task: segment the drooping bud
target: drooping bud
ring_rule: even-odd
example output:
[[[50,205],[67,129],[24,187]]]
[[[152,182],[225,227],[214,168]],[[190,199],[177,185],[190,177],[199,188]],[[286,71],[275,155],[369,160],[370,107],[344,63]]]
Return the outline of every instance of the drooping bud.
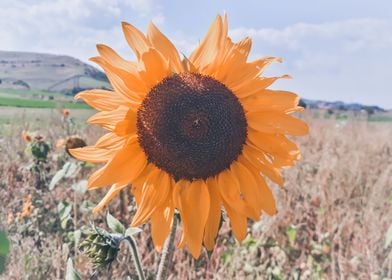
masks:
[[[110,266],[112,262],[116,259],[119,250],[119,246],[124,237],[122,234],[113,233],[111,234],[104,230],[100,228],[94,227],[94,230],[89,231],[85,240],[80,243],[80,249],[89,257],[93,264],[95,268],[102,268]]]

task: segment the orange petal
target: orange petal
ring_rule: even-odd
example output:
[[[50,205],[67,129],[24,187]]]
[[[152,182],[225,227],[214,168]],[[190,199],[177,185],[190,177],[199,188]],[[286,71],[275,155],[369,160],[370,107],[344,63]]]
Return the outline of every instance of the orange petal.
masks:
[[[244,215],[236,211],[230,204],[223,201],[224,206],[229,217],[232,230],[237,240],[241,241],[242,240],[246,237],[247,233],[247,217]]]
[[[245,202],[249,204],[255,211],[260,217],[261,211],[261,194],[257,185],[257,183],[249,169],[239,162],[233,163],[231,167],[236,176],[238,180],[240,185],[241,193]]]
[[[154,211],[165,203],[170,196],[172,186],[172,182],[168,174],[158,169],[156,169],[148,176],[145,183],[142,188],[142,194],[138,209],[133,219],[131,226],[138,226],[146,222]]]
[[[143,170],[147,164],[147,160],[145,155],[139,146],[137,142],[136,138],[132,138],[125,145],[123,149],[119,150],[111,160],[103,167],[103,171],[95,176],[91,176],[89,180],[89,184],[90,188],[95,188],[102,187],[118,182],[129,182],[135,179]]]
[[[108,204],[113,198],[117,196],[122,189],[128,186],[128,184],[114,184],[110,189],[105,196],[100,202],[93,210],[93,213],[96,213],[102,210],[102,208]]]
[[[146,71],[140,73],[146,83],[148,83],[151,88],[161,81],[170,74],[169,63],[157,50],[153,49],[149,49],[149,50],[143,53],[141,59],[142,62]]]
[[[94,57],[89,60],[100,65],[104,70],[111,84],[116,91],[129,101],[130,104],[134,104],[135,108],[139,104],[140,104],[143,99],[145,95],[148,91],[142,79],[138,76],[139,74],[128,72],[116,67],[103,59],[102,57]]]
[[[261,192],[261,203],[263,211],[264,211],[269,215],[275,215],[277,211],[275,201],[273,194],[271,190],[267,185],[264,179],[258,174],[254,174],[254,178],[255,178],[258,184],[259,188]]]
[[[272,134],[264,133],[249,129],[248,132],[248,138],[252,144],[261,150],[274,156],[280,156],[284,158],[287,157],[291,159],[298,160],[300,155],[299,149],[295,143],[287,139],[284,135],[280,134]]]
[[[110,47],[103,44],[97,44],[97,49],[100,55],[104,60],[109,61],[114,65],[126,71],[133,72],[137,72],[137,63],[130,61],[124,59],[111,48]]]
[[[227,80],[227,85],[232,88],[236,88],[236,86],[241,85],[245,81],[249,81],[254,79],[261,75],[267,66],[276,61],[281,62],[281,58],[271,57],[264,57],[254,61],[246,63],[245,61],[240,64],[238,64],[236,68],[230,67],[227,75],[228,82]]]
[[[288,134],[298,136],[305,135],[309,133],[308,125],[303,121],[282,113],[271,111],[265,111],[263,112],[248,112],[246,115],[249,127],[261,132],[268,133],[273,133]]]
[[[261,77],[249,80],[246,80],[243,82],[231,87],[231,88],[238,98],[245,98],[252,95],[259,93],[262,90],[268,87],[273,84],[276,80],[283,78],[292,78],[288,75],[282,75],[284,76],[276,77]]]
[[[180,213],[183,226],[183,238],[191,253],[194,258],[198,258],[200,256],[203,237],[210,207],[210,199],[208,190],[206,184],[201,180],[197,180],[189,183],[180,180],[174,187],[173,200]]]
[[[215,245],[215,241],[218,233],[222,215],[221,208],[222,202],[219,193],[217,182],[215,177],[213,177],[208,179],[206,183],[207,185],[210,197],[210,209],[206,223],[203,241],[204,245],[208,251],[212,251]]]
[[[129,110],[124,120],[121,121],[117,123],[115,128],[114,131],[118,136],[136,135],[136,124],[137,114],[133,110]]]
[[[76,158],[83,161],[96,163],[105,162],[109,161],[113,156],[115,154],[116,150],[98,148],[94,146],[87,146],[81,148],[69,149],[69,152]]]
[[[151,45],[156,49],[169,61],[176,73],[180,73],[184,71],[181,61],[180,57],[177,50],[170,40],[151,22],[149,25],[148,30],[147,37]]]
[[[83,91],[79,93],[75,96],[75,99],[82,99],[89,105],[98,110],[103,111],[109,111],[117,109],[119,106],[127,104],[127,101],[120,96],[120,95],[113,91],[95,89],[93,90],[89,90]]]
[[[172,225],[174,210],[172,203],[171,202],[167,204],[169,205],[162,206],[155,211],[151,216],[151,233],[152,239],[154,243],[155,249],[160,252],[161,252],[165,241],[170,231]]]
[[[191,55],[189,59],[197,68],[201,68],[206,65],[213,62],[215,57],[219,51],[222,44],[227,35],[223,33],[226,28],[223,25],[222,18],[218,15],[215,20],[213,24],[211,25],[207,34],[200,44],[196,49]]]
[[[241,100],[241,104],[243,105],[245,110],[249,112],[260,111],[279,111],[287,113],[287,111],[292,111],[290,110],[296,109],[299,101],[299,96],[294,93],[286,91],[268,90],[264,90],[260,91],[260,93],[247,98]]]
[[[124,120],[129,110],[129,108],[124,106],[120,106],[120,107],[114,110],[110,111],[102,111],[90,117],[87,121],[88,123],[93,124],[97,124],[106,129],[113,131],[115,127],[120,121]]]
[[[124,22],[122,22],[122,26],[123,32],[128,43],[135,53],[138,59],[140,59],[141,55],[146,51],[148,50],[150,46],[144,34],[132,25],[128,23]]]
[[[243,154],[239,157],[243,157],[245,161],[249,162],[249,163],[262,172],[265,176],[269,177],[272,181],[282,186],[284,182],[279,170],[279,169],[274,166],[265,159],[265,155],[263,153],[256,149],[248,145],[244,145],[243,148]]]
[[[259,217],[259,213],[258,213],[244,201],[242,197],[239,183],[233,172],[230,170],[225,170],[218,174],[218,183],[220,195],[222,199],[226,204],[230,205],[231,208],[245,216],[250,217],[256,221]]]
[[[95,145],[98,148],[109,149],[113,149],[117,150],[121,148],[124,144],[126,140],[126,138],[117,136],[115,133],[111,132],[109,132],[98,139]]]

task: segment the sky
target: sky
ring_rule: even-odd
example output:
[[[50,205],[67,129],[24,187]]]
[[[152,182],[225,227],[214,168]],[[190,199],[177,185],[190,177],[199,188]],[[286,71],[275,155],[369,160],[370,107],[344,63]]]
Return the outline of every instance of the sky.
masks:
[[[254,39],[250,60],[263,56],[277,56],[283,58],[283,63],[272,65],[264,75],[290,74],[294,79],[278,81],[273,88],[294,91],[304,98],[333,101],[357,102],[392,109],[392,91],[389,85],[392,79],[392,0],[386,0],[199,0],[195,1],[173,0],[41,0],[0,0],[0,50],[25,51],[64,54],[76,57],[86,62],[97,53],[95,46],[99,42],[109,45],[125,57],[130,59],[134,57],[121,32],[121,21],[127,21],[145,32],[150,21],[154,22],[175,44],[182,53],[188,55],[203,37],[217,14],[227,13],[229,18],[229,34],[235,41],[249,35]]]

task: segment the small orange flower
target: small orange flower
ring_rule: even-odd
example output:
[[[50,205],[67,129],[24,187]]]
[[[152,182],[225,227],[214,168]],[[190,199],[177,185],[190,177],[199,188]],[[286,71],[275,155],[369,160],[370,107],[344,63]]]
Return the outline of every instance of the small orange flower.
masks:
[[[283,180],[280,171],[281,167],[291,166],[301,156],[298,148],[286,135],[300,136],[308,133],[308,126],[302,121],[289,115],[304,110],[298,106],[299,97],[291,92],[267,89],[278,79],[290,76],[270,77],[262,76],[264,69],[279,58],[267,57],[248,62],[252,41],[248,37],[234,44],[228,35],[228,18],[218,16],[205,37],[189,58],[181,58],[173,44],[151,22],[146,35],[128,23],[123,23],[123,32],[128,43],[135,53],[137,61],[125,60],[109,47],[104,45],[97,46],[100,56],[91,59],[104,69],[115,91],[95,89],[82,92],[76,96],[101,112],[89,118],[88,122],[99,125],[109,131],[95,145],[69,151],[76,157],[84,161],[101,162],[106,164],[89,178],[89,189],[111,186],[108,193],[97,207],[97,212],[131,182],[138,209],[131,226],[138,226],[149,221],[152,223],[152,237],[156,248],[160,250],[170,230],[175,208],[180,212],[183,231],[180,246],[185,244],[195,258],[199,257],[203,245],[209,250],[213,249],[219,228],[222,206],[227,212],[234,234],[238,240],[244,239],[247,233],[247,218],[258,220],[262,214],[275,215],[276,209],[274,197],[263,177],[269,178],[282,186]]]
[[[32,141],[32,137],[27,131],[23,130],[21,134],[22,139],[27,143],[28,143]]]
[[[33,204],[32,203],[32,195],[30,194],[24,198],[23,209],[22,207],[22,212],[18,213],[18,216],[21,217],[29,217],[31,215],[34,208]]]
[[[70,113],[70,110],[66,109],[63,109],[62,112],[63,117],[65,118],[69,117]]]

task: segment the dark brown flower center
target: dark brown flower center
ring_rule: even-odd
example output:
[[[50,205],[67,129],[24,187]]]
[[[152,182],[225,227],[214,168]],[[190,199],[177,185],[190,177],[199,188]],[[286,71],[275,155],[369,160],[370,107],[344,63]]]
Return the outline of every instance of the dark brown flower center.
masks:
[[[183,179],[191,180],[196,179],[204,179],[218,174],[229,167],[234,160],[240,155],[247,136],[247,124],[243,109],[236,96],[222,83],[208,76],[192,73],[172,74],[153,87],[142,103],[137,114],[137,131],[139,142],[149,161],[161,169],[172,175],[176,180]]]

